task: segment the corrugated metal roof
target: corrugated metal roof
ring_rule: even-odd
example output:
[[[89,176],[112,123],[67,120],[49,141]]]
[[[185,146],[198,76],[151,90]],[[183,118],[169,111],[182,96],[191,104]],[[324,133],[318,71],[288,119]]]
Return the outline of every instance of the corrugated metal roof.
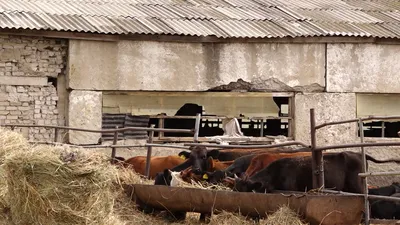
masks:
[[[110,34],[155,34],[205,36],[215,36],[221,38],[272,38],[308,36],[348,36],[394,38],[400,38],[400,0],[0,0],[0,28],[10,28],[84,32]]]

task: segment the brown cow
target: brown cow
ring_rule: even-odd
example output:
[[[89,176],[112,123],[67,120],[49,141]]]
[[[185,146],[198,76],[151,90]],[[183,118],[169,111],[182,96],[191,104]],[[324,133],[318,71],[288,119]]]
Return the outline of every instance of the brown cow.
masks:
[[[252,176],[259,171],[266,167],[271,163],[279,159],[284,158],[288,158],[306,156],[311,156],[311,152],[297,152],[295,153],[266,153],[255,156],[251,161],[251,162],[248,168],[245,173],[245,177],[250,177]]]
[[[157,173],[162,172],[166,169],[170,169],[179,165],[183,163],[185,160],[178,156],[172,155],[170,156],[159,156],[151,157],[150,166],[150,178],[153,179],[156,177]],[[131,166],[136,172],[140,174],[145,175],[146,163],[146,156],[138,156],[127,159],[122,164],[126,167]]]
[[[272,149],[264,149],[260,148],[256,149],[240,149],[218,150],[214,150],[208,151],[206,147],[202,146],[196,146],[191,148],[191,152],[186,155],[188,161],[191,165],[194,173],[199,174],[206,172],[207,164],[208,157],[212,157],[213,159],[217,159],[220,161],[231,161],[243,156],[253,154],[259,154],[264,153],[269,150],[274,150]],[[182,151],[180,154],[184,154]]]

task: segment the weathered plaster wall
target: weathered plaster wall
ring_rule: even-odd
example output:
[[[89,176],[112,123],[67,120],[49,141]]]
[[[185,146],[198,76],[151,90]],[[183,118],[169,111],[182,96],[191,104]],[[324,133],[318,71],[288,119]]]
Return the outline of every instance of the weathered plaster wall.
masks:
[[[310,108],[315,108],[316,125],[321,124],[326,122],[343,120],[354,119],[356,116],[356,99],[354,93],[310,93],[306,94],[297,94],[295,97],[295,139],[309,144],[311,143],[310,138]],[[356,123],[346,124],[330,126],[322,128],[317,131],[317,145],[320,146],[335,144],[354,143],[356,136]]]
[[[75,90],[70,93],[69,97],[68,126],[72,127],[88,129],[100,130],[102,127],[102,93],[94,91],[79,91]],[[101,137],[101,133],[93,133],[77,131],[69,131],[69,142],[73,144],[97,144]]]
[[[252,43],[227,43],[223,44],[179,43],[137,41],[102,42],[71,40],[69,48],[69,81],[68,86],[73,89],[98,90],[152,90],[175,91],[202,91],[242,79],[247,82],[251,82],[251,89],[285,91],[304,88],[304,86],[311,86],[319,91],[324,89],[325,44],[286,44],[266,43],[262,44]]]
[[[63,40],[15,36],[0,36],[0,124],[10,124],[14,123],[48,125],[64,125],[64,121],[59,116],[59,112],[57,106],[59,99],[56,88],[53,84],[48,82],[48,77],[53,77],[64,76],[64,69],[66,65],[67,41]],[[32,140],[53,141],[54,130],[41,128],[17,128],[27,137]]]
[[[359,44],[327,44],[327,92],[361,92],[384,93],[400,93],[400,45]]]

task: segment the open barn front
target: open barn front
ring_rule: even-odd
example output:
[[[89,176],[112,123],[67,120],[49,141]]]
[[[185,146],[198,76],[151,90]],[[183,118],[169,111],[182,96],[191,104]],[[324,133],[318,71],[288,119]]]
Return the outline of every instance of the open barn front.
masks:
[[[134,125],[139,126],[149,126],[153,125],[157,128],[184,129],[195,129],[196,114],[201,114],[199,130],[199,137],[204,140],[218,136],[227,135],[224,129],[225,119],[237,118],[238,128],[237,136],[256,138],[260,141],[268,140],[267,136],[277,136],[282,135],[286,137],[292,137],[292,130],[291,103],[292,95],[288,93],[234,92],[103,92],[103,125],[109,123],[112,118],[123,117]],[[171,133],[156,132],[155,135],[159,141],[183,141],[190,140],[193,134]],[[137,137],[131,138],[145,138],[142,134]]]

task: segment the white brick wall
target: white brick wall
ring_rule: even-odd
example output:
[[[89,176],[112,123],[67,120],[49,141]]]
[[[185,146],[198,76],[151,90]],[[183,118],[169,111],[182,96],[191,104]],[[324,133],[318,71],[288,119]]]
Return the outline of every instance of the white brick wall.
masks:
[[[35,78],[46,79],[49,77],[57,77],[64,72],[66,63],[67,45],[67,40],[50,39],[15,36],[0,36],[0,124],[11,124],[15,123],[24,124],[63,125],[66,123],[59,119],[59,113],[57,107],[58,96],[56,88],[50,83],[44,82],[33,82]],[[31,140],[40,141],[51,141],[54,137],[54,129],[32,128],[16,128]],[[1,80],[5,81],[8,80],[2,84]],[[21,83],[24,85],[16,85]]]

